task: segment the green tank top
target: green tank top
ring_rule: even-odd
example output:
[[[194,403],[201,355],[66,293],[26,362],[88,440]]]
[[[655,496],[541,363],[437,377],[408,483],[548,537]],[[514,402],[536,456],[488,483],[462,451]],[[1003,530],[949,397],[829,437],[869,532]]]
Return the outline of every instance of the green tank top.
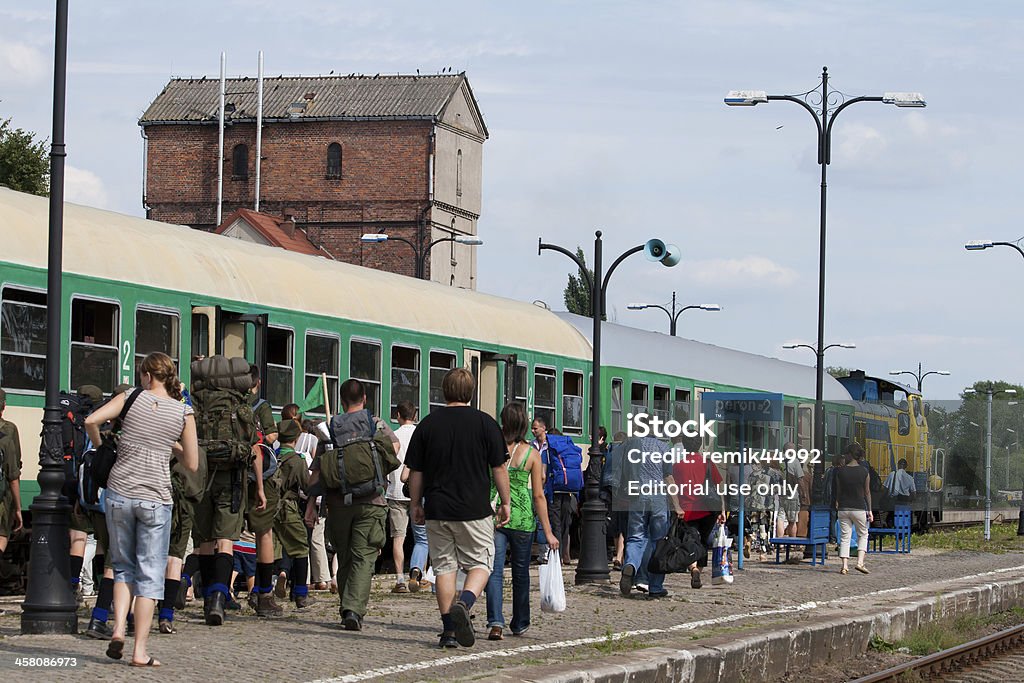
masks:
[[[529,446],[526,454],[522,459],[517,467],[510,462],[508,468],[510,487],[511,517],[509,523],[504,527],[512,530],[530,532],[536,528],[533,505],[533,498],[530,472],[522,467],[528,461],[533,448]],[[497,505],[497,492],[492,481],[491,498]]]

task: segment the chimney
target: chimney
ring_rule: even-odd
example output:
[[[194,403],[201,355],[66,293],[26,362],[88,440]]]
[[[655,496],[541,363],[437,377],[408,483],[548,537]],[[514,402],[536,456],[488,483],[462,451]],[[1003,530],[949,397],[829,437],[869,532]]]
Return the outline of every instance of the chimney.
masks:
[[[282,229],[289,237],[293,237],[295,233],[297,224],[294,215],[289,215],[287,220],[282,224]]]

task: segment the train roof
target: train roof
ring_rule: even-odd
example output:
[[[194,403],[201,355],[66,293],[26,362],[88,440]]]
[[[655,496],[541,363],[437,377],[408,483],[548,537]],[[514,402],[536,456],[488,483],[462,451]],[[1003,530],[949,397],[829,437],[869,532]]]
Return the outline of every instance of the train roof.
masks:
[[[573,327],[546,310],[535,305],[271,247],[173,225],[68,203],[64,204],[64,272],[76,274],[290,310],[340,318],[583,359],[592,357],[589,342]],[[48,199],[0,187],[0,226],[4,247],[2,260],[46,269],[47,257]]]
[[[807,398],[814,398],[816,386],[816,368],[687,339],[606,322],[602,329],[602,362],[608,365],[638,369],[707,382]],[[850,401],[850,395],[840,383],[827,373],[824,378],[823,400]],[[557,316],[574,325],[589,341],[592,336],[592,322],[590,318],[560,311]]]

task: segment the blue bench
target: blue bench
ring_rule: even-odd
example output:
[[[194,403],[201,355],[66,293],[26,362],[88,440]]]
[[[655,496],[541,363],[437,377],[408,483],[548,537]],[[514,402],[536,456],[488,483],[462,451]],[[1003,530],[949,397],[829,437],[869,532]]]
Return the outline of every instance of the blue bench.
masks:
[[[911,532],[912,514],[910,506],[904,505],[896,505],[894,511],[894,527],[870,527],[869,532],[869,545],[868,552],[875,553],[911,553]],[[891,550],[883,550],[883,541],[888,536],[892,536],[895,541],[895,548]]]
[[[784,537],[770,538],[769,542],[775,546],[776,552],[775,564],[783,562],[780,558],[781,548],[785,545],[786,553],[785,561],[790,560],[790,546],[812,546],[812,566],[819,564],[824,565],[826,555],[825,550],[829,537],[829,512],[827,508],[820,506],[812,506],[809,513],[808,537]],[[818,555],[819,545],[822,549],[820,559]]]

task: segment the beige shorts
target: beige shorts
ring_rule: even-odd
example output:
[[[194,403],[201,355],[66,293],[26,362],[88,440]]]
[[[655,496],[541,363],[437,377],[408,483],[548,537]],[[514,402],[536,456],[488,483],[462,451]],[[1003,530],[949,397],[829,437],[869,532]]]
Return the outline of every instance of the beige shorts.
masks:
[[[407,531],[409,524],[409,501],[400,501],[391,499],[387,499],[388,511],[388,518],[390,526],[390,538],[398,538],[406,536]]]
[[[474,569],[483,569],[491,573],[493,567],[494,545],[494,525],[492,516],[477,520],[467,521],[452,521],[426,520],[426,526],[429,550],[432,565],[436,575],[444,575],[460,569],[467,573]]]

